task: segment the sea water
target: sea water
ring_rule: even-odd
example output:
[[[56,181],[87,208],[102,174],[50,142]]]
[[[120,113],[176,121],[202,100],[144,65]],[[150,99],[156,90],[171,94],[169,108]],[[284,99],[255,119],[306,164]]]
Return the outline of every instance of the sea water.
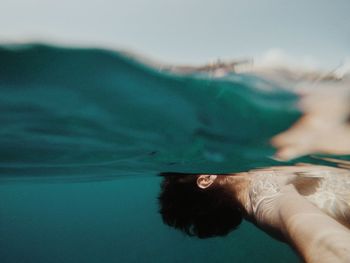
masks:
[[[140,63],[122,53],[98,49],[65,48],[40,45],[13,45],[0,47],[0,263],[104,262],[295,262],[299,259],[287,245],[274,240],[248,223],[244,223],[235,231],[226,237],[203,240],[189,237],[163,224],[158,213],[159,173],[167,171],[213,173],[244,171],[251,168],[280,164],[271,158],[275,150],[268,144],[271,137],[288,128],[301,115],[296,106],[296,97],[272,82],[252,75],[231,73],[218,78],[202,72],[184,75],[170,73]]]

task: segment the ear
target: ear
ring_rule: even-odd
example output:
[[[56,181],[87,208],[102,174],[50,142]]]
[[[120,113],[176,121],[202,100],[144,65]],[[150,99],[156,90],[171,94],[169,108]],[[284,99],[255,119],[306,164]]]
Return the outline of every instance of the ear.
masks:
[[[207,188],[211,185],[212,185],[215,180],[217,177],[217,175],[200,175],[197,179],[197,186],[202,189],[206,189]]]

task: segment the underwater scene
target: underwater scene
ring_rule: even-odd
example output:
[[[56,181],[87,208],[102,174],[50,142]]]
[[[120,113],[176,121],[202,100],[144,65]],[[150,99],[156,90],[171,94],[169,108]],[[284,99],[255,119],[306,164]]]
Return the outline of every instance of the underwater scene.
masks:
[[[226,236],[203,239],[188,236],[164,224],[159,213],[160,174],[165,172],[215,174],[236,173],[264,167],[310,163],[349,168],[350,145],[350,78],[318,73],[292,72],[280,69],[240,70],[240,66],[220,64],[198,68],[169,67],[145,62],[123,52],[92,48],[73,48],[35,44],[1,45],[0,52],[0,263],[111,262],[194,262],[301,262],[298,256],[287,244],[274,239],[245,220],[234,232]],[[314,124],[314,120],[320,120],[320,124]],[[314,95],[318,87],[321,91]]]

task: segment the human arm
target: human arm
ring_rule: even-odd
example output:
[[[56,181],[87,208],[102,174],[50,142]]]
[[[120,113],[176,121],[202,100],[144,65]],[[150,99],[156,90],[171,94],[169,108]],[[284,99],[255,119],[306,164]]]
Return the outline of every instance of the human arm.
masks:
[[[327,263],[329,262],[336,263],[350,262],[350,230],[345,227],[310,203],[295,191],[289,189],[287,193],[280,195],[275,205],[276,211],[276,217],[279,222],[275,223],[285,237],[298,252],[307,263]]]
[[[275,237],[280,237],[288,242],[298,252],[305,262],[310,263],[341,263],[350,262],[350,230],[345,227],[313,205],[297,192],[292,185],[286,185],[265,198],[262,198],[254,212],[257,225],[269,234]]]
[[[307,195],[318,191],[320,176],[300,176],[312,171],[311,175],[320,175],[319,172],[324,170],[325,167],[304,165],[283,167],[274,167],[255,170],[250,172],[250,182],[246,204],[248,217],[251,221],[270,235],[280,240],[287,241],[296,249],[306,262],[350,262],[350,230],[318,208],[325,206],[322,202],[317,208],[301,194]],[[337,169],[337,168],[326,167],[327,173],[332,169]],[[337,173],[344,172],[344,170],[339,171],[338,168]]]

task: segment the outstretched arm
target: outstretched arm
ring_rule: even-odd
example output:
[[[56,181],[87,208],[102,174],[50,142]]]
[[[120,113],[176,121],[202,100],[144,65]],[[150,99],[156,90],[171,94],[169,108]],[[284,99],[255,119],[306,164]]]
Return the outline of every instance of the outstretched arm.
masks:
[[[281,229],[284,235],[301,255],[306,262],[324,263],[329,262],[337,263],[340,262],[350,262],[350,230],[345,227],[310,203],[304,198],[295,192],[292,191],[279,198],[279,216],[281,224]]]
[[[337,263],[350,262],[350,230],[345,227],[332,218],[327,215],[309,202],[296,191],[292,185],[287,185],[280,191],[278,195],[271,199],[268,199],[260,204],[256,212],[256,216],[257,224],[268,232],[275,231],[280,232],[287,240],[299,253],[306,263],[329,263],[327,262]]]

